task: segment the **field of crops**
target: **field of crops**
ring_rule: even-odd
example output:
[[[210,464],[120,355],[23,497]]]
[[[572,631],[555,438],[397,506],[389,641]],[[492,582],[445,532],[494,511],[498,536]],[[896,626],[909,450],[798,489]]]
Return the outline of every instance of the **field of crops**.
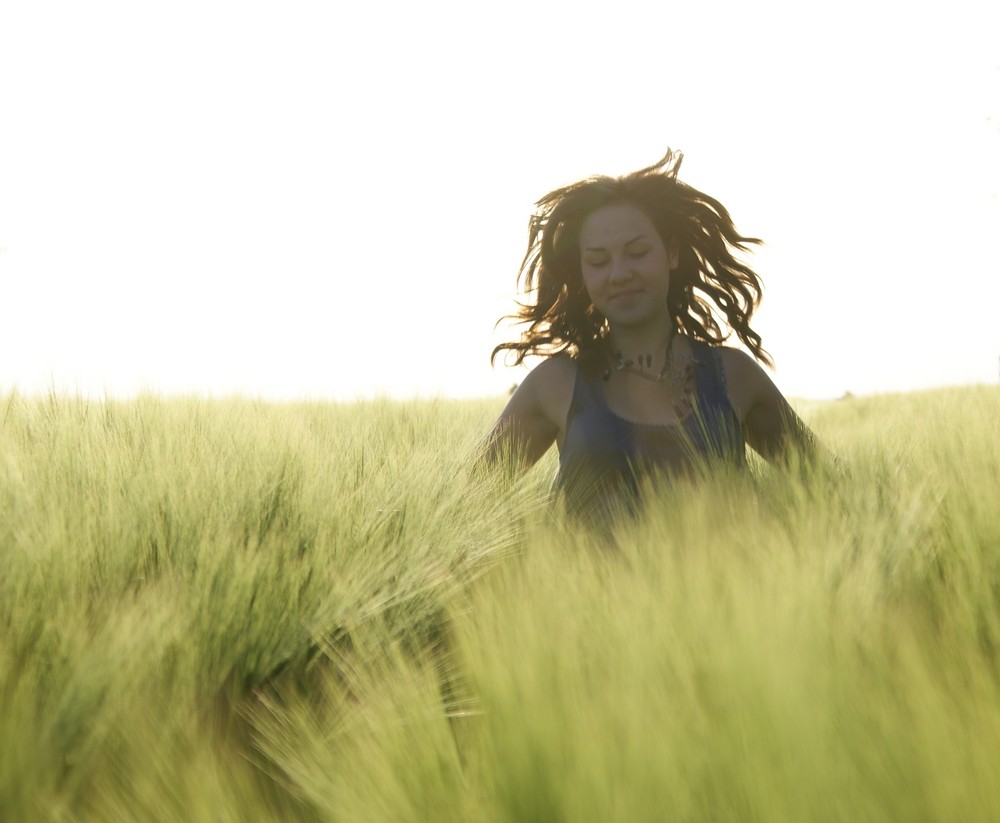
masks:
[[[145,397],[129,403],[0,397],[0,820],[5,821],[840,821],[995,820],[1000,804],[1000,389],[981,387],[810,404],[801,411],[841,464],[781,471],[757,464],[750,475],[658,484],[641,519],[621,523],[610,537],[576,528],[547,500],[554,454],[522,479],[472,471],[472,458],[502,401],[290,405]]]

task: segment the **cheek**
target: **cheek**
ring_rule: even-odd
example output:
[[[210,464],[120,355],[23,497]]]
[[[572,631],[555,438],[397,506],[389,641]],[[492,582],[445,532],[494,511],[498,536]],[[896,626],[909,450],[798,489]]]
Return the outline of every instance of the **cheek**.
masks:
[[[581,276],[582,282],[585,290],[593,302],[594,295],[599,295],[600,289],[600,278],[594,273],[583,269]]]

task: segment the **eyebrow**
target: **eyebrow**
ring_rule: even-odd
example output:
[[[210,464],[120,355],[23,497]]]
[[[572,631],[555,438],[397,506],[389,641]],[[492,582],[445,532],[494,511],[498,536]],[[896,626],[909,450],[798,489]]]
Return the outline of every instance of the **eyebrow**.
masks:
[[[641,234],[625,242],[623,246],[628,246],[642,239],[648,239],[646,235]],[[594,251],[601,252],[607,250],[602,247],[588,247],[584,249],[585,252]]]

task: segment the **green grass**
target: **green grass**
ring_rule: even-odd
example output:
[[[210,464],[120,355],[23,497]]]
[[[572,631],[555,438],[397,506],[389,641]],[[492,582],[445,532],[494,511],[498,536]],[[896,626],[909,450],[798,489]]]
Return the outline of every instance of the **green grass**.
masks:
[[[540,821],[563,820],[991,820],[1000,801],[1000,390],[984,387],[814,404],[802,409],[818,434],[843,460],[842,466],[713,477],[649,489],[656,504],[607,538],[575,528],[545,501],[555,455],[519,481],[473,474],[469,463],[499,406],[496,402],[277,404],[144,398],[128,403],[0,398],[0,820],[371,820]]]

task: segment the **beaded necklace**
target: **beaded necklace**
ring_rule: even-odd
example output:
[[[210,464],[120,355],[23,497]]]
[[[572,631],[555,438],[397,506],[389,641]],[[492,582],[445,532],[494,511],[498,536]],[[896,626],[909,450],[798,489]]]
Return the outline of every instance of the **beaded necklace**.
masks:
[[[666,345],[664,366],[656,374],[652,370],[652,355],[648,353],[640,353],[635,360],[625,359],[619,350],[612,352],[615,366],[606,368],[602,375],[603,381],[609,381],[612,370],[635,375],[652,382],[672,386],[670,404],[679,420],[684,420],[693,408],[695,389],[695,361],[690,358],[676,358],[672,352],[673,335]]]
[[[625,359],[620,350],[613,351],[612,356],[614,360],[614,370],[629,373],[657,383],[661,382],[666,377],[675,358],[672,355],[672,345],[676,334],[672,334],[666,344],[665,349],[664,364],[658,373],[654,374],[652,370],[653,355],[649,353],[639,353],[635,359]],[[607,367],[602,375],[602,380],[607,381],[610,377],[613,368]],[[678,373],[669,375],[676,379],[684,376],[684,367],[673,370]]]

